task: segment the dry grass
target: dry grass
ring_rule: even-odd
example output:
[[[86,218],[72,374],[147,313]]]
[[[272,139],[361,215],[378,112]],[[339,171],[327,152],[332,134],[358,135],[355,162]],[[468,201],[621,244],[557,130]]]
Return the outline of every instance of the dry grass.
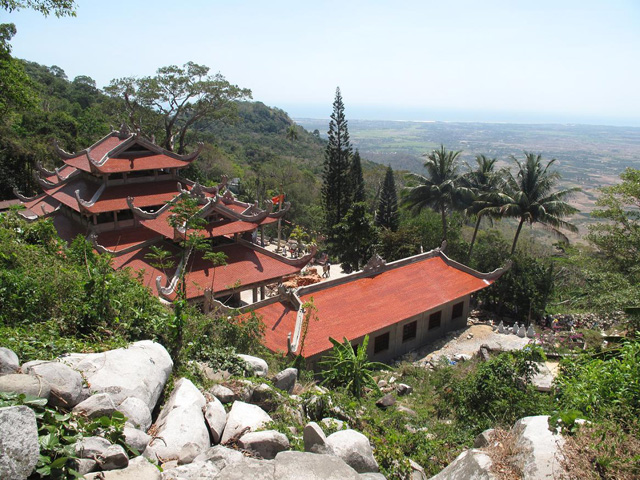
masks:
[[[515,464],[515,459],[520,450],[516,447],[516,436],[510,431],[496,428],[491,436],[489,445],[484,449],[492,460],[491,472],[500,480],[514,480],[522,478],[522,473],[519,467]]]
[[[567,480],[636,480],[640,478],[640,439],[638,435],[638,423],[623,430],[618,423],[608,422],[603,424],[582,426],[576,434],[567,438],[563,450],[564,457],[563,466],[568,473],[561,478]]]

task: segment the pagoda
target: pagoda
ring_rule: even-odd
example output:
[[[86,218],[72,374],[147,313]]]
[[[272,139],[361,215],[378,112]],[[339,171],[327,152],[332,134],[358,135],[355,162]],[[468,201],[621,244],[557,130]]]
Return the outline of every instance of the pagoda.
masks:
[[[56,146],[56,150],[64,165],[51,171],[37,164],[36,180],[43,190],[41,194],[28,198],[13,190],[26,208],[18,213],[28,220],[51,217],[60,237],[69,241],[81,233],[91,240],[96,251],[113,255],[112,266],[116,269],[129,268],[162,299],[170,301],[175,298],[178,279],[185,272],[186,297],[190,302],[206,304],[206,310],[219,302],[231,306],[241,306],[241,292],[252,291],[252,302],[265,299],[265,286],[280,283],[284,277],[299,272],[313,257],[315,250],[298,259],[285,258],[258,245],[258,238],[264,239],[264,226],[277,222],[290,209],[290,203],[280,201],[276,212],[269,200],[266,209],[237,200],[226,184],[226,177],[218,186],[206,187],[182,177],[180,171],[191,164],[201,152],[202,145],[192,154],[179,155],[158,146],[123,125],[119,131],[113,131],[88,148],[76,153],[68,153]],[[207,250],[226,254],[226,265],[214,268],[201,251],[182,252],[181,245],[186,236],[195,233],[180,226],[171,227],[169,221],[173,206],[187,195],[198,204],[197,215],[204,219],[206,227],[199,232],[209,244]],[[151,247],[159,247],[173,255],[171,267],[161,268],[153,259]]]

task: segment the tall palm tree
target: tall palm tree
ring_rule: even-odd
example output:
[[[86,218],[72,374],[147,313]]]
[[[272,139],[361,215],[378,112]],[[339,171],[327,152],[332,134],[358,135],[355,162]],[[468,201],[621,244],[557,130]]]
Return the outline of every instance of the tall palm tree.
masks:
[[[556,171],[548,171],[555,162],[555,158],[551,160],[543,167],[541,156],[525,152],[525,160],[521,163],[514,155],[510,158],[517,164],[518,170],[515,177],[510,173],[506,180],[506,193],[501,194],[501,206],[486,207],[486,212],[519,219],[519,224],[516,231],[512,245],[511,254],[514,253],[522,227],[525,222],[530,224],[541,223],[560,236],[565,236],[560,232],[560,228],[575,232],[579,231],[576,226],[562,219],[579,211],[564,201],[572,194],[578,192],[580,188],[575,188],[553,191],[561,175]]]
[[[411,208],[415,212],[419,212],[428,207],[440,213],[442,218],[443,240],[447,240],[447,212],[463,208],[462,199],[471,195],[471,190],[461,185],[461,176],[458,172],[460,162],[458,157],[462,151],[448,151],[442,144],[439,150],[435,150],[427,155],[427,160],[423,163],[428,175],[424,176],[410,172],[409,176],[418,182],[417,186],[406,188],[403,203]]]
[[[479,227],[483,217],[491,215],[487,208],[498,205],[500,200],[498,195],[501,193],[504,182],[504,176],[508,173],[503,170],[496,171],[495,167],[497,160],[496,158],[488,158],[485,154],[476,155],[476,161],[477,167],[474,169],[467,164],[470,171],[463,177],[463,185],[471,189],[473,193],[472,201],[465,210],[467,214],[476,216],[476,221],[467,257],[468,262],[471,256]]]

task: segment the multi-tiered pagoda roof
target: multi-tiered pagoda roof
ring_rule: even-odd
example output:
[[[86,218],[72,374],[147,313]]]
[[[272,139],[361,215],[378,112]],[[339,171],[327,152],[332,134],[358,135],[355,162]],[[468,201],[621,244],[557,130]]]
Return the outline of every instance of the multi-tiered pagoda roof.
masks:
[[[282,277],[298,272],[310,259],[312,254],[297,260],[287,259],[256,244],[257,231],[268,225],[276,222],[286,214],[290,205],[284,202],[275,212],[270,201],[264,210],[253,204],[239,201],[227,187],[225,178],[218,186],[205,187],[180,176],[180,170],[190,165],[199,155],[201,148],[188,155],[177,155],[122,127],[119,131],[113,131],[90,147],[77,153],[69,153],[55,146],[63,165],[52,171],[38,165],[37,180],[43,191],[40,195],[28,198],[16,193],[26,208],[19,213],[29,221],[51,216],[62,238],[69,240],[81,233],[93,241],[96,251],[112,254],[114,269],[130,268],[135,272],[140,272],[144,282],[158,295],[167,299],[174,298],[176,279],[182,270],[187,272],[187,299],[197,301],[202,299],[209,288],[215,298],[233,298],[237,304],[241,291],[252,290],[255,301],[259,288],[264,298],[264,286],[281,281]],[[173,207],[185,195],[197,200],[198,210],[196,214],[207,222],[204,230],[196,232],[210,241],[210,250],[225,252],[227,265],[213,269],[202,253],[193,252],[186,256],[181,255],[181,241],[193,232],[169,225]],[[159,269],[149,254],[151,246],[160,246],[174,255],[172,268]]]

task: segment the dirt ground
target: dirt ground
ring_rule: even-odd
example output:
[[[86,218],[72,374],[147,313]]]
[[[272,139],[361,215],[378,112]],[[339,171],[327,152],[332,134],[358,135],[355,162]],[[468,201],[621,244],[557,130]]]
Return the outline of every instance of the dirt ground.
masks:
[[[493,327],[486,323],[470,323],[465,329],[454,331],[433,343],[422,348],[412,354],[412,361],[421,364],[429,363],[434,364],[438,363],[442,357],[453,359],[456,355],[463,354],[472,356],[476,354],[482,345],[486,345],[492,350],[503,351],[521,349],[530,342],[529,338],[522,338],[512,334],[501,334],[493,331]]]

